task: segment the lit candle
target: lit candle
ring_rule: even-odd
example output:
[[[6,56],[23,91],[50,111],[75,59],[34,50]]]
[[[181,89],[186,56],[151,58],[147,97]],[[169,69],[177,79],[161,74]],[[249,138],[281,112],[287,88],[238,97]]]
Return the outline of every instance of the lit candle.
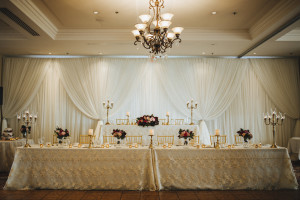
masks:
[[[89,129],[88,135],[93,135],[93,129]]]
[[[149,130],[149,135],[152,136],[154,136],[154,130],[152,129]]]
[[[127,111],[126,116],[130,116],[130,112],[128,112]]]
[[[17,114],[17,119],[19,119],[20,121],[21,117],[21,116]]]
[[[216,135],[220,135],[219,129],[216,129],[215,134]]]
[[[167,112],[166,115],[169,116],[169,112]]]
[[[187,104],[189,104],[189,101],[187,101]]]

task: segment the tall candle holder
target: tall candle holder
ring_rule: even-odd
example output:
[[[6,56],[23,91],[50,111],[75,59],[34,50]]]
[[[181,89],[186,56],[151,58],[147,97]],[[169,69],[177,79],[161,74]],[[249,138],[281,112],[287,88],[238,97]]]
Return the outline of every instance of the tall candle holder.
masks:
[[[190,104],[188,100],[187,104],[187,108],[190,109],[191,109],[191,121],[190,125],[194,125],[193,120],[193,109],[197,109],[197,103],[194,104],[194,102],[192,98],[191,102]]]
[[[151,137],[150,142],[149,149],[153,149],[153,140],[152,139],[153,135],[148,135]]]
[[[167,121],[166,125],[169,125],[170,124],[169,117],[169,113],[167,111],[166,118],[167,116]]]
[[[110,103],[110,101],[108,99],[106,104],[104,101],[103,104],[104,109],[107,109],[107,121],[105,125],[110,125],[109,121],[108,120],[109,109],[112,109],[113,107],[113,102]]]
[[[220,135],[216,135],[217,139],[217,143],[216,141],[214,148],[216,149],[220,149],[220,145],[219,140]]]
[[[92,139],[93,135],[88,135],[89,137],[89,147],[87,148],[91,149],[92,147],[92,142],[93,144]]]
[[[270,116],[268,112],[266,113],[268,114],[264,115],[264,121],[266,125],[272,125],[273,127],[273,145],[272,143],[271,148],[277,148],[276,142],[275,131],[275,126],[278,125],[282,125],[285,118],[285,114],[282,115],[282,113],[277,114],[276,110],[276,108],[273,112],[271,108],[271,114]]]
[[[29,148],[27,147],[31,147],[29,143],[28,142],[28,137],[29,131],[30,133],[29,127],[35,123],[37,119],[37,114],[33,114],[31,113],[30,115],[29,110],[28,110],[23,113],[19,114],[17,114],[18,124],[24,125],[26,129],[26,142],[24,146],[24,147]]]
[[[130,119],[129,121],[130,113],[128,112],[126,113],[127,119],[127,125],[130,125]]]

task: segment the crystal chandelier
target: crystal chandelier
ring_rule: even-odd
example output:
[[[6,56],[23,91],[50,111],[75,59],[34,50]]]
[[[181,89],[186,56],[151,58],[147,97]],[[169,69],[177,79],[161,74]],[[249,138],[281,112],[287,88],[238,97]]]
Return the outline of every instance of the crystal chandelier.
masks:
[[[174,14],[169,13],[165,13],[161,15],[161,8],[164,8],[164,0],[149,0],[149,12],[153,11],[153,16],[145,14],[139,16],[142,22],[141,24],[136,24],[135,26],[137,30],[133,30],[132,32],[136,39],[134,45],[140,42],[144,48],[149,49],[150,54],[156,55],[165,53],[168,48],[171,48],[175,41],[181,42],[181,39],[179,37],[184,28],[180,27],[174,27],[170,33],[168,30],[171,24],[171,20]]]

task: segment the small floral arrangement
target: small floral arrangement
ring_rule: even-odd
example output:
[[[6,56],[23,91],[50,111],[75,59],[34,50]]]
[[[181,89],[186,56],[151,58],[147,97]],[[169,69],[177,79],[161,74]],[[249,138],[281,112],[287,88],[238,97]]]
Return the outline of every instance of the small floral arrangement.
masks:
[[[69,133],[69,131],[67,129],[63,130],[63,129],[59,127],[58,126],[54,132],[57,136],[58,139],[60,139],[70,136]]]
[[[189,129],[185,130],[184,129],[180,129],[178,133],[179,133],[178,137],[180,138],[184,138],[185,139],[189,138],[190,139],[188,140],[193,139],[194,135],[193,131],[189,131]]]
[[[238,132],[237,130],[238,135],[243,137],[245,142],[248,142],[249,139],[250,141],[253,137],[253,135],[251,134],[249,130],[245,130],[241,128]]]
[[[138,126],[154,126],[159,124],[158,117],[154,117],[153,114],[151,116],[147,115],[145,115],[141,117],[137,118],[137,120],[136,121]]]
[[[118,129],[113,129],[112,135],[118,139],[122,139],[123,140],[126,136],[127,133],[125,131]]]
[[[20,131],[23,135],[23,137],[26,137],[27,131],[26,126],[24,125],[22,125]],[[28,134],[30,134],[31,130],[31,126],[28,126]]]

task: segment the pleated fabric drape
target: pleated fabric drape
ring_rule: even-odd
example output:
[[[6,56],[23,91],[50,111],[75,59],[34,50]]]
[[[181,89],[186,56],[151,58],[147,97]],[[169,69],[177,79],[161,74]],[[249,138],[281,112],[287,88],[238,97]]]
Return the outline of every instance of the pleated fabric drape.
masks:
[[[36,140],[41,137],[45,137],[47,141],[51,141],[53,131],[57,125],[70,130],[73,142],[78,140],[80,134],[87,134],[88,128],[96,128],[98,120],[106,120],[106,111],[102,106],[102,102],[108,99],[114,102],[114,108],[110,111],[109,120],[115,122],[115,118],[125,118],[126,112],[130,112],[132,119],[145,114],[153,114],[165,119],[166,111],[170,112],[171,118],[181,118],[188,122],[190,121],[190,111],[186,106],[186,102],[192,99],[198,102],[198,107],[194,112],[194,122],[200,123],[200,134],[213,134],[215,129],[220,129],[221,134],[228,134],[229,142],[233,142],[235,132],[240,128],[249,129],[254,135],[254,142],[271,143],[271,128],[264,125],[262,113],[274,108],[287,114],[287,119],[282,127],[278,127],[277,141],[279,145],[287,146],[288,138],[298,133],[293,133],[300,112],[299,91],[299,74],[298,59],[242,59],[208,58],[170,58],[166,60],[157,60],[153,62],[148,59],[138,58],[111,58],[87,57],[82,58],[5,58],[3,82],[4,92],[4,117],[8,119],[8,126],[14,128],[17,135],[19,127],[16,121],[16,113],[29,109],[38,113],[39,117],[31,136]]]

